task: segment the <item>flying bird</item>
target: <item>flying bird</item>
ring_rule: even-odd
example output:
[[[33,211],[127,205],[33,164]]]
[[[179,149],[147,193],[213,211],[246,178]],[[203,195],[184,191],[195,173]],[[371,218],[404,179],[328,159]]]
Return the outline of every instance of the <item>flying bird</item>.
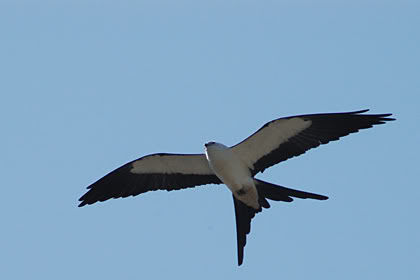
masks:
[[[258,173],[278,163],[302,154],[311,149],[338,139],[351,133],[396,119],[388,118],[393,114],[365,114],[368,110],[351,112],[301,115],[281,118],[268,122],[253,134],[241,142],[231,147],[215,142],[206,142],[203,154],[176,154],[160,153],[147,155],[126,164],[111,172],[89,186],[87,192],[80,199],[79,207],[110,199],[139,195],[148,191],[161,190],[173,191],[208,184],[225,184],[232,193],[234,204],[236,221],[238,265],[242,264],[244,256],[244,249],[251,226],[251,221],[257,213],[271,206],[267,200],[292,202],[293,198],[327,200],[327,196],[288,188],[263,181],[254,177]]]

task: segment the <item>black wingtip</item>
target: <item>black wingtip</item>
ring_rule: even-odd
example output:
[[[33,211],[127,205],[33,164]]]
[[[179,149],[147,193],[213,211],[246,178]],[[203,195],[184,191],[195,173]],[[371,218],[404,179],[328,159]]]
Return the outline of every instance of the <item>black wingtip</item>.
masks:
[[[78,205],[78,207],[82,207],[88,204],[84,201],[82,202]],[[79,200],[80,202],[80,199]]]
[[[383,114],[377,114],[367,115],[365,116],[370,116],[378,118],[380,122],[374,124],[382,124],[386,122],[387,121],[394,121],[397,119],[393,118],[387,118],[393,115],[392,113],[385,113]],[[350,114],[360,114],[365,113],[369,111],[369,109],[365,109],[358,111],[350,112]],[[345,112],[344,114],[346,114]]]
[[[91,191],[89,191],[86,193],[77,200],[81,202],[79,203],[78,207],[83,207],[83,206],[92,204],[96,201],[92,201],[92,199],[89,199],[89,195]],[[90,189],[92,187],[90,186],[86,189]]]
[[[351,114],[359,114],[364,113],[369,111],[371,109],[362,109],[362,110],[351,112]]]

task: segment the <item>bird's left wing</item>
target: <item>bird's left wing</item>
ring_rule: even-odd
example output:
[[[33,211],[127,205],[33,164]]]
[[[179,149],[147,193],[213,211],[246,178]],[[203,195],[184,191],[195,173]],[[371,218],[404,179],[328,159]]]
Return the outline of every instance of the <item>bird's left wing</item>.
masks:
[[[204,154],[168,154],[160,153],[156,154],[148,155],[128,163],[111,172],[88,187],[89,191],[81,197],[79,207],[89,204],[114,198],[133,196],[149,191],[158,190],[177,190],[207,184],[221,184],[220,180],[213,172],[210,168]]]
[[[362,114],[369,110],[363,110],[352,112],[303,115],[288,117],[277,119],[267,123],[251,136],[231,148],[237,155],[249,168],[253,175],[263,171],[267,168],[273,165],[304,153],[308,150],[338,139],[351,133],[390,121],[395,120],[392,118],[387,118],[392,114]]]

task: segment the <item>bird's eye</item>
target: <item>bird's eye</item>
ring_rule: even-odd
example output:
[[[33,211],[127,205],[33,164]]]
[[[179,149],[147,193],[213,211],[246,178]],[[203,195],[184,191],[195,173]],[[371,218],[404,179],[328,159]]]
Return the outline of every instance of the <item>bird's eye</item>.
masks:
[[[205,147],[206,147],[210,146],[216,143],[212,141],[207,143],[206,142]]]

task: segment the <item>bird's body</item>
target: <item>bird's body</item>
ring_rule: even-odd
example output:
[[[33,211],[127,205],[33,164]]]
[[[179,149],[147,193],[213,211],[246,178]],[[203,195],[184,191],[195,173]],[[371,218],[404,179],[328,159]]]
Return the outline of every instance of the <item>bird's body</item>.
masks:
[[[240,266],[243,260],[243,251],[246,244],[246,237],[250,232],[251,221],[255,214],[270,206],[267,200],[290,202],[295,198],[324,200],[328,198],[322,195],[286,188],[256,179],[255,175],[269,167],[293,157],[301,155],[308,150],[338,139],[351,133],[393,120],[389,114],[364,114],[367,110],[353,112],[303,115],[277,119],[267,123],[256,132],[238,144],[230,147],[214,142],[205,143],[205,154],[168,154],[162,153],[148,155],[128,163],[111,172],[88,187],[89,191],[81,197],[79,207],[112,198],[134,196],[148,191],[161,190],[177,190],[207,184],[224,184],[232,191],[235,209],[237,236],[238,262]]]
[[[245,163],[241,161],[232,149],[220,143],[211,142],[206,144],[205,145],[205,153],[210,167],[217,176],[232,192],[236,199],[240,200],[248,206],[252,207],[259,210],[260,206],[258,200],[258,194],[251,173]]]

